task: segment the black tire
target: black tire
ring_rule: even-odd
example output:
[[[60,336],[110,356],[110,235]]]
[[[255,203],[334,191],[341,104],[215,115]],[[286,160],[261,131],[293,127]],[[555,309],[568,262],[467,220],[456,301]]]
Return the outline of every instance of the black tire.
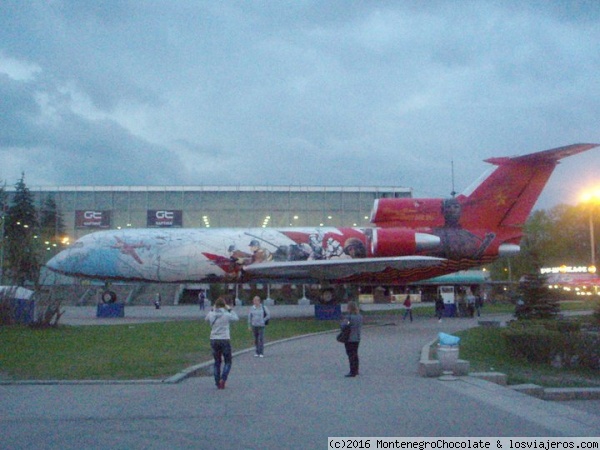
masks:
[[[106,304],[111,304],[116,302],[117,298],[117,296],[115,292],[107,290],[108,291],[104,291],[101,295],[102,302]]]
[[[319,303],[323,305],[332,305],[336,304],[334,289],[325,289],[321,291],[321,294],[319,299]]]

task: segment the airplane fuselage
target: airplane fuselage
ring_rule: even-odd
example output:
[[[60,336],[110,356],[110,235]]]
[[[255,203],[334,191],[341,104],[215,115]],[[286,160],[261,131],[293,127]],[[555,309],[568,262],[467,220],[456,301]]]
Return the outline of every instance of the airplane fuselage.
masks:
[[[286,228],[282,229],[264,228],[187,229],[183,228],[159,229],[133,229],[102,231],[85,235],[47,264],[54,271],[79,277],[103,280],[134,280],[152,282],[244,282],[268,280],[267,276],[256,274],[251,269],[266,265],[303,264],[312,265],[324,262],[344,264],[348,260],[372,260],[415,255],[443,257],[452,254],[454,260],[426,268],[432,277],[481,264],[481,258],[494,259],[490,249],[497,255],[498,247],[493,241],[464,230],[432,229],[419,232],[405,228]],[[383,273],[374,272],[358,275],[342,274],[340,279],[327,281],[372,284],[405,284],[407,279],[391,269]],[[292,281],[319,282],[318,275],[302,276],[288,273],[287,277]]]

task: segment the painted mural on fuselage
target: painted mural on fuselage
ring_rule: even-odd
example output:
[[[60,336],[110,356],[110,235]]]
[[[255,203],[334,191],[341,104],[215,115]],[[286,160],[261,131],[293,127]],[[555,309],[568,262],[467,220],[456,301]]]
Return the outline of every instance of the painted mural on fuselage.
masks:
[[[183,229],[134,229],[97,232],[81,237],[64,255],[62,268],[68,272],[83,275],[94,273],[98,279],[131,279],[165,281],[198,280],[200,274],[201,281],[214,281],[218,279],[235,281],[244,267],[263,262],[317,260],[367,257],[367,234],[363,228],[316,228],[292,228],[280,230],[267,228]],[[86,252],[89,247],[94,247],[95,252]]]
[[[315,227],[275,229],[270,228],[178,229],[134,229],[97,232],[82,237],[68,250],[64,253],[63,268],[68,272],[85,276],[92,273],[99,279],[153,280],[165,282],[196,281],[212,282],[221,281],[238,281],[247,266],[268,262],[283,262],[365,258],[377,256],[371,253],[371,242],[372,228]],[[490,243],[465,230],[447,226],[429,230],[432,235],[451,236],[450,240],[442,239],[442,246],[427,252],[418,252],[422,255],[473,259],[474,255],[472,249],[483,251]],[[86,252],[88,247],[94,247],[96,251]]]
[[[204,256],[221,268],[226,276],[234,280],[238,278],[244,267],[254,264],[268,262],[326,260],[345,258],[363,258],[367,256],[368,237],[364,229],[352,228],[301,228],[277,229],[260,228],[243,230],[227,230],[234,233],[224,238],[230,242],[226,255],[202,252]]]

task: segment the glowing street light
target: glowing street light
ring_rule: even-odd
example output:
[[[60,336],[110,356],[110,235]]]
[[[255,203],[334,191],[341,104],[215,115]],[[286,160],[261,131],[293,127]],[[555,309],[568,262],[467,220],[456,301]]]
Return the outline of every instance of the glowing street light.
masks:
[[[589,218],[590,232],[591,254],[591,265],[590,269],[595,271],[596,265],[595,248],[594,229],[593,218],[594,206],[600,204],[600,188],[584,193],[582,197],[582,201],[590,205],[590,213]]]

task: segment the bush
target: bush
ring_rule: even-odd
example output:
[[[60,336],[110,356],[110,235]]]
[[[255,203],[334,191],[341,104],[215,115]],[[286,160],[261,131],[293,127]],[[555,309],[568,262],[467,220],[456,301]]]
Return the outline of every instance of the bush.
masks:
[[[542,327],[532,327],[529,329],[519,329],[515,328],[509,329],[503,332],[503,336],[506,341],[508,349],[513,356],[525,358],[529,362],[547,363],[552,361],[556,350],[560,347],[561,337],[559,332],[548,330]]]
[[[600,337],[596,334],[581,331],[578,323],[567,321],[529,321],[513,323],[502,333],[508,348],[513,356],[524,358],[528,361],[540,363],[557,365],[561,367],[569,367],[580,366],[595,369],[600,368]]]
[[[598,301],[594,310],[593,316],[597,323],[600,324],[600,300],[599,303]]]

